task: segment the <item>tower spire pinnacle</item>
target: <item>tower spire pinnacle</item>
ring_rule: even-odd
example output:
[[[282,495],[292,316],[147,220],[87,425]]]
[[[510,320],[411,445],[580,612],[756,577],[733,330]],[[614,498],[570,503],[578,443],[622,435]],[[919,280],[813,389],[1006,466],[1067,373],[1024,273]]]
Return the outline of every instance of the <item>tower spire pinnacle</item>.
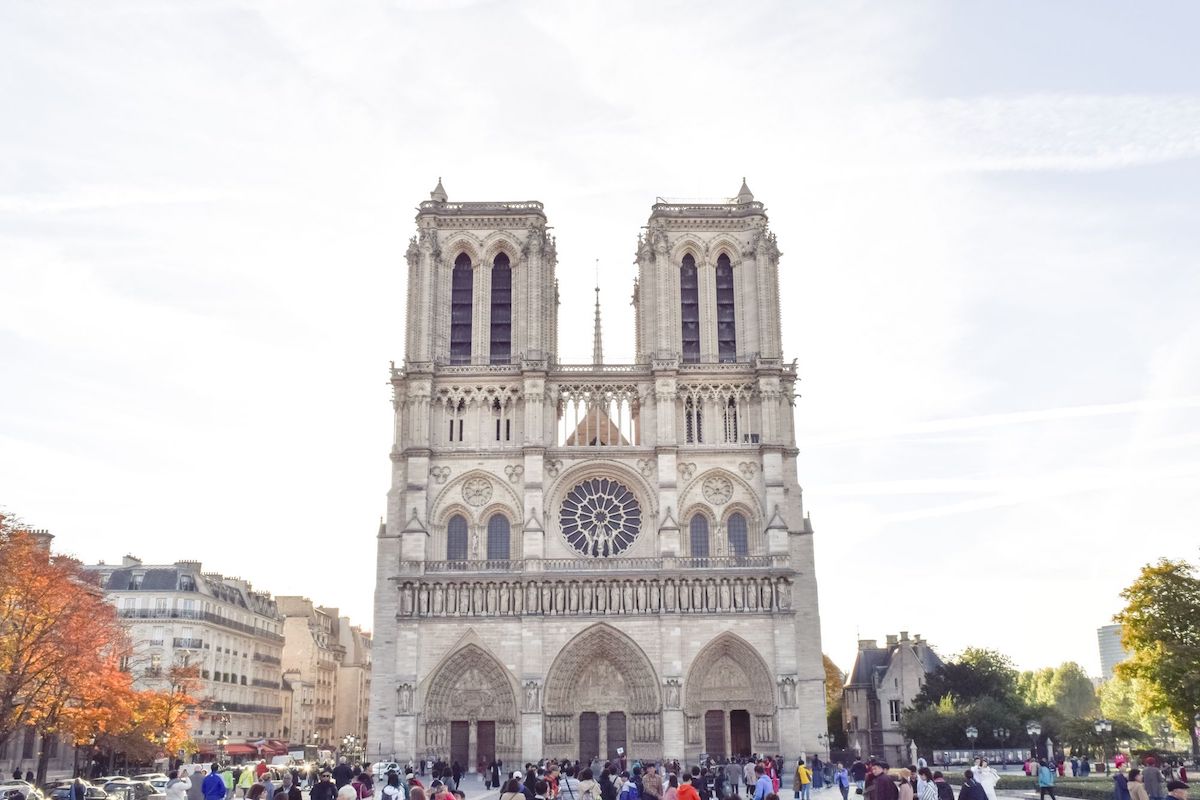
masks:
[[[596,261],[596,285],[594,290],[596,295],[595,300],[594,323],[593,365],[599,365],[603,364],[603,358],[600,309],[599,296],[600,289],[598,283],[598,258]]]

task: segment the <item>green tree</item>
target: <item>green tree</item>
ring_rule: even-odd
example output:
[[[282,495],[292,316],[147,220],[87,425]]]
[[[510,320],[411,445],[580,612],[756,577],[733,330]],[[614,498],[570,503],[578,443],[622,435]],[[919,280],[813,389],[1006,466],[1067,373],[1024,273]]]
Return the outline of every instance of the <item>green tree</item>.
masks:
[[[1049,687],[1051,701],[1067,719],[1084,719],[1093,718],[1099,706],[1094,687],[1091,680],[1076,662],[1065,662],[1053,671],[1053,675]]]
[[[927,677],[926,683],[913,704],[918,708],[927,708],[936,704],[946,697],[955,698],[962,706],[981,698],[989,697],[1009,707],[1017,707],[1021,705],[1018,687],[1018,674],[1010,658],[996,651],[982,648],[967,648],[964,652]]]
[[[1144,701],[1148,710],[1165,714],[1177,729],[1191,731],[1193,756],[1200,758],[1200,742],[1196,735],[1193,721],[1200,712],[1200,581],[1193,566],[1185,561],[1173,561],[1165,558],[1143,568],[1136,580],[1121,593],[1127,606],[1113,618],[1122,625],[1122,643],[1133,655],[1117,667],[1118,674],[1139,681],[1144,690]]]
[[[848,743],[842,720],[843,696],[846,675],[827,654],[823,654],[823,661],[825,673],[825,691],[827,714],[827,732],[830,738],[829,742],[832,749],[844,749]]]

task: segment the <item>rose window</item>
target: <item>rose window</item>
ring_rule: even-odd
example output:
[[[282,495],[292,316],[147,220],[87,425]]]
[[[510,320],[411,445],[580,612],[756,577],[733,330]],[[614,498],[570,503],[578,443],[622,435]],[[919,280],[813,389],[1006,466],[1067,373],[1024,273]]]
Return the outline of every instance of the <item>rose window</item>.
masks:
[[[579,552],[589,556],[604,557],[616,555],[626,550],[637,537],[641,524],[640,504],[631,490],[617,481],[605,478],[592,478],[583,481],[570,490],[562,503],[560,514],[560,524],[567,541]]]

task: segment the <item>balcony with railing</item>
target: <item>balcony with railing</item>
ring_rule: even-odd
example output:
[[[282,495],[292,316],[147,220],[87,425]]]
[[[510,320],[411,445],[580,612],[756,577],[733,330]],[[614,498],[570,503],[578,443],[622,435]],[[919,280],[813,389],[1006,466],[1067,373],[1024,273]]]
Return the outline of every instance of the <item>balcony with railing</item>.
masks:
[[[197,638],[181,638],[177,637],[173,639],[173,646],[177,649],[202,649],[203,643],[201,639]]]
[[[251,682],[253,686],[257,687],[275,689],[281,689],[281,683],[279,682],[255,678]]]
[[[120,618],[127,619],[178,619],[208,622],[222,627],[265,639],[282,645],[284,639],[282,635],[226,618],[210,612],[185,609],[140,609],[122,608],[117,610]]]
[[[267,664],[275,665],[277,666],[281,664],[281,658],[271,655],[257,652],[252,655],[252,660]]]

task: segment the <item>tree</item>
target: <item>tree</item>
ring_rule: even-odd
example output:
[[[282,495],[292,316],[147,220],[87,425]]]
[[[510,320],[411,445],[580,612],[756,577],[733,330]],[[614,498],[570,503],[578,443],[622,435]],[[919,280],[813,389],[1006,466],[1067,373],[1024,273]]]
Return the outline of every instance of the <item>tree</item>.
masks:
[[[1134,582],[1121,593],[1127,606],[1113,618],[1122,625],[1122,641],[1132,656],[1116,668],[1118,675],[1139,681],[1144,690],[1144,701],[1147,709],[1166,715],[1177,729],[1191,731],[1193,757],[1200,757],[1200,741],[1196,734],[1194,721],[1200,712],[1200,581],[1193,566],[1185,561],[1174,561],[1164,558],[1154,564],[1146,565]]]
[[[825,675],[825,696],[827,708],[839,703],[842,699],[845,683],[846,675],[827,654],[823,654],[823,660]]]
[[[1021,703],[1018,690],[1017,672],[1008,657],[996,651],[982,648],[967,648],[964,652],[927,677],[926,683],[913,703],[918,708],[926,708],[938,704],[944,697],[952,697],[962,706],[980,698],[989,697],[1008,707],[1017,707]]]
[[[41,541],[14,517],[0,517],[0,752],[24,726],[48,730],[56,728],[64,709],[80,702],[77,691],[95,669],[123,647],[125,637],[112,606],[105,601],[99,589],[89,582],[76,561],[51,554]]]
[[[1099,706],[1095,690],[1091,680],[1080,666],[1074,662],[1065,662],[1053,671],[1053,676],[1049,684],[1050,702],[1068,719],[1093,718]]]

